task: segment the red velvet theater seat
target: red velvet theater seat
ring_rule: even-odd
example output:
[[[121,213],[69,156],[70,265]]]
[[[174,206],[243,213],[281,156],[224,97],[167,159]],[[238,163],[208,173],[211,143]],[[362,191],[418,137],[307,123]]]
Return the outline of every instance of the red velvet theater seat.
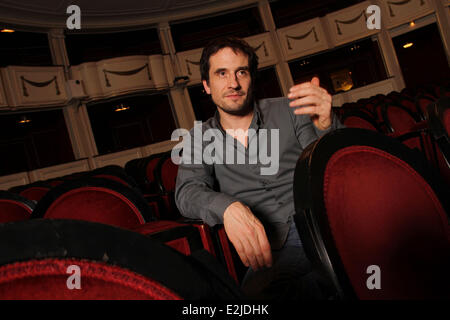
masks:
[[[110,165],[104,167],[98,168],[87,173],[87,176],[98,178],[103,178],[108,179],[119,182],[126,186],[133,188],[138,188],[136,181],[130,176],[126,172],[123,168],[117,165]]]
[[[138,225],[155,219],[153,213],[141,195],[133,189],[125,186],[121,183],[107,179],[93,178],[87,178],[69,181],[55,187],[46,194],[38,203],[32,215],[32,218],[75,219],[102,223],[127,228],[133,228]]]
[[[174,192],[175,192],[176,180],[178,169],[178,165],[173,163],[171,157],[171,153],[166,153],[163,157],[159,159],[158,163],[154,171],[155,179],[159,187],[159,195],[162,199],[164,203],[165,210],[164,211],[163,219],[172,220],[178,219],[182,217],[175,203]]]
[[[26,220],[30,218],[31,214],[35,207],[35,203],[34,202],[14,193],[6,191],[0,191],[0,223],[3,223],[17,221]]]
[[[370,131],[357,129],[340,129],[329,134],[307,147],[297,163],[294,180],[295,220],[307,254],[323,275],[333,283],[339,296],[343,298],[372,299],[421,299],[450,298],[450,234],[448,210],[449,190],[442,185],[434,171],[430,171],[425,161],[415,157],[415,153],[394,139]],[[379,272],[372,269],[379,266]],[[373,286],[380,284],[380,290]],[[379,284],[375,279],[379,276]]]
[[[38,181],[31,184],[20,186],[15,187],[10,189],[11,192],[17,193],[22,196],[30,200],[36,201],[36,202],[40,200],[53,186],[50,184],[44,181]]]
[[[434,164],[436,163],[436,155],[427,130],[427,125],[426,121],[421,121],[418,115],[413,113],[409,110],[399,105],[398,105],[388,103],[382,106],[381,110],[385,125],[388,128],[389,134],[397,138],[406,145],[412,149],[416,148],[416,149],[420,150],[429,161]]]
[[[449,185],[450,185],[450,141],[449,137],[450,131],[450,97],[442,97],[435,102],[429,105],[427,112],[428,125],[434,142],[437,146],[437,157],[439,169]]]
[[[417,94],[415,99],[417,108],[423,116],[424,119],[425,117],[428,106],[436,100],[436,99],[437,98],[432,95],[425,93],[422,92],[422,93]]]
[[[155,178],[154,172],[157,165],[160,159],[168,153],[166,152],[162,153],[154,154],[144,158],[134,159],[126,163],[125,168],[126,173],[130,176],[135,179],[143,193],[148,194],[154,194],[158,192],[159,188]]]
[[[164,157],[171,153],[169,152],[154,154],[144,158],[134,159],[128,162],[125,166],[125,172],[137,182],[139,188],[144,195],[145,199],[154,211],[158,219],[167,218],[167,199],[163,199],[158,182],[156,181],[155,170],[159,162]]]
[[[368,115],[369,114],[360,110],[349,110],[345,111],[341,119],[342,123],[349,128],[358,128],[376,131],[381,133],[382,130],[375,120],[375,119]]]
[[[137,233],[101,224],[82,221],[37,219],[12,224],[0,225],[0,299],[17,300],[109,300],[114,299],[165,300],[236,299],[241,297],[240,291],[231,280],[217,271],[212,271],[207,265],[215,260],[207,255],[197,259],[184,256],[159,243]]]

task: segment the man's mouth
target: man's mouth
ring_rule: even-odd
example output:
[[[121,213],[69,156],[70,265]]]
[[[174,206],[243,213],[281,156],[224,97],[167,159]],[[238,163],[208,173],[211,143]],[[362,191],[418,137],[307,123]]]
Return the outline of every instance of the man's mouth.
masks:
[[[231,93],[233,94],[229,94],[225,96],[226,98],[237,99],[245,95],[242,93]]]

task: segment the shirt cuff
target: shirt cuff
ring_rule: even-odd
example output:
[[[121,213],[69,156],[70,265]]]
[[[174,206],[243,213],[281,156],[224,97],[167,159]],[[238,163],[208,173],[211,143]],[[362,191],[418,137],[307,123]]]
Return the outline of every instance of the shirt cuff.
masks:
[[[223,217],[224,213],[227,208],[231,203],[240,201],[223,193],[218,193],[215,197],[213,201],[210,203],[208,208],[210,212],[212,212],[211,218],[210,225],[221,224],[223,224]]]
[[[333,113],[332,116],[332,121],[330,127],[324,130],[322,130],[316,127],[314,123],[313,122],[313,127],[315,132],[319,138],[331,131],[332,131],[338,128],[339,126],[339,121],[337,118],[336,114]]]

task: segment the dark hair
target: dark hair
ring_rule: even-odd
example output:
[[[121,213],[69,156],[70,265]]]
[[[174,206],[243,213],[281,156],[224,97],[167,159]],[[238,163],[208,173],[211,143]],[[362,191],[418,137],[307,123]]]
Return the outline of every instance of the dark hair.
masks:
[[[254,49],[244,40],[233,37],[222,37],[213,40],[209,42],[203,50],[202,55],[200,60],[200,64],[201,80],[209,81],[209,73],[210,65],[209,61],[210,57],[216,53],[220,50],[227,47],[232,49],[235,53],[240,52],[247,55],[250,75],[251,75],[252,83],[256,80],[256,76],[258,61],[258,57],[256,54]]]

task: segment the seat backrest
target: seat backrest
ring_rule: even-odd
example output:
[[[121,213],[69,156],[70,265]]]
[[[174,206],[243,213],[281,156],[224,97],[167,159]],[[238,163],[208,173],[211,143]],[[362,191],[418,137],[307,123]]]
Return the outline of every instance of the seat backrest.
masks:
[[[428,94],[424,93],[419,93],[416,97],[416,104],[421,113],[424,115],[426,114],[428,106],[436,100],[436,98]]]
[[[12,192],[16,193],[30,200],[36,201],[36,202],[40,200],[52,187],[53,186],[49,183],[44,181],[38,181],[33,183],[25,185],[14,187],[8,190]]]
[[[436,154],[439,168],[440,168],[442,174],[450,184],[450,108],[450,97],[441,97],[436,102],[429,105],[427,111],[427,122],[433,141],[437,146]]]
[[[35,203],[17,194],[7,191],[0,190],[0,223],[10,222],[17,221],[26,220],[30,218],[31,214],[35,207]]]
[[[442,122],[446,131],[447,135],[450,136],[450,108],[447,108],[447,109],[443,111],[442,116]]]
[[[136,159],[132,160],[126,164],[125,169],[128,174],[135,179],[141,189],[145,193],[157,193],[159,188],[155,175],[155,170],[159,161],[162,157],[166,156],[167,152],[162,153],[154,154],[144,158]]]
[[[136,181],[130,176],[126,172],[123,168],[117,165],[111,165],[99,168],[98,168],[88,173],[88,176],[109,179],[119,182],[123,184],[132,188],[137,187]]]
[[[397,141],[370,131],[354,129],[343,129],[324,137],[308,150],[297,165],[294,184],[297,222],[303,226],[300,232],[306,243],[313,261],[319,262],[325,271],[335,283],[342,296],[363,299],[405,299],[450,298],[450,233],[447,197],[449,188],[441,188],[422,161],[416,158],[412,152]],[[381,290],[374,289],[373,270],[378,270],[381,281]]]
[[[129,188],[118,182],[107,179],[93,178],[87,178],[69,181],[55,187],[44,196],[38,203],[32,215],[32,218],[75,219],[103,223],[125,228],[132,228],[138,225],[155,219],[153,213],[142,196],[133,189]]]
[[[407,133],[412,131],[417,122],[415,117],[413,113],[409,110],[399,105],[385,104],[382,109],[384,121],[388,128],[392,132],[397,136]]]
[[[342,117],[342,122],[346,127],[353,128],[358,128],[371,130],[379,132],[382,132],[381,128],[378,125],[374,119],[370,117],[367,113],[356,110],[350,110],[346,111]]]
[[[178,166],[172,161],[170,153],[167,153],[164,157],[160,159],[155,169],[155,178],[159,185],[160,189],[163,193],[170,192],[174,192],[176,184],[176,179],[178,171]]]
[[[162,300],[236,299],[240,297],[240,291],[231,280],[213,273],[201,263],[212,262],[206,258],[200,261],[183,255],[161,244],[135,232],[100,224],[82,221],[37,219],[5,225],[0,228],[0,299],[14,300],[18,299],[63,300],[94,300],[129,299]]]

